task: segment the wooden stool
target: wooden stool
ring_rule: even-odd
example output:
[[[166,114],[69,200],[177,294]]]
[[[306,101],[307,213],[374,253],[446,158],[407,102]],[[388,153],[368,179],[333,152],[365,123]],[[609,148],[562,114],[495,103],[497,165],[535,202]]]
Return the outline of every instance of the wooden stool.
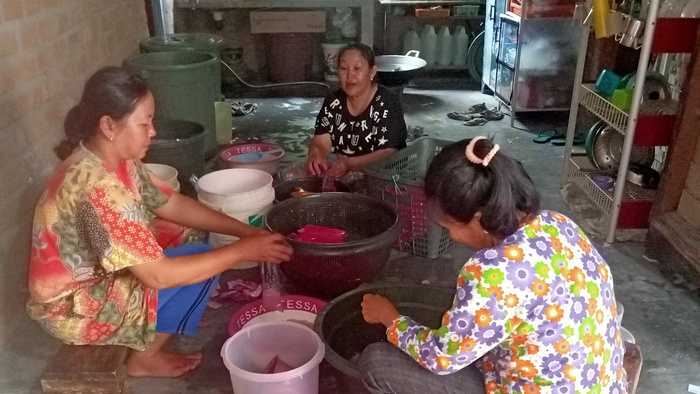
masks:
[[[627,375],[628,387],[628,394],[635,394],[638,384],[642,366],[643,359],[642,357],[641,348],[636,344],[625,342],[625,351],[623,365]]]
[[[111,394],[124,393],[126,388],[126,370],[125,361],[128,354],[128,348],[121,346],[91,346],[63,345],[57,353],[49,362],[41,378],[42,392],[53,394],[65,394],[70,393]]]

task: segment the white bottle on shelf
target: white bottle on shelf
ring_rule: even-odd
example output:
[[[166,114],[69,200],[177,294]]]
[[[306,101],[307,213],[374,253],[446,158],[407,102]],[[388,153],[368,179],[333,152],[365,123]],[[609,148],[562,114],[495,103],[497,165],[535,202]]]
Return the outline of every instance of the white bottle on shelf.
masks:
[[[422,31],[420,36],[421,46],[420,56],[424,59],[429,67],[435,64],[436,47],[437,41],[437,36],[434,27],[431,25],[426,25]]]
[[[415,50],[420,51],[421,49],[421,43],[420,38],[418,34],[415,29],[411,28],[404,34],[403,41],[403,50],[402,54],[404,54],[411,50]]]
[[[453,55],[452,52],[452,38],[449,29],[446,25],[440,28],[440,29],[437,35],[437,44],[436,55],[435,57],[437,66],[449,66],[452,62]]]
[[[469,37],[467,34],[464,26],[459,26],[455,32],[452,37],[453,50],[452,53],[453,55],[452,64],[456,66],[464,66],[466,63],[466,55],[468,50],[469,44]]]

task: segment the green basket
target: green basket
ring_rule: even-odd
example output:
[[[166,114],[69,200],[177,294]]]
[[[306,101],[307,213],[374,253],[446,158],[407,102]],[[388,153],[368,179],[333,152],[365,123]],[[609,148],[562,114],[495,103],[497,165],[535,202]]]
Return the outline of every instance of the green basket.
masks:
[[[397,152],[388,158],[365,169],[368,195],[386,202],[393,206],[398,213],[401,224],[401,232],[396,245],[397,249],[422,257],[436,258],[445,253],[452,244],[448,232],[428,217],[426,197],[424,191],[424,179],[431,161],[450,141],[424,137],[416,140],[409,146]]]

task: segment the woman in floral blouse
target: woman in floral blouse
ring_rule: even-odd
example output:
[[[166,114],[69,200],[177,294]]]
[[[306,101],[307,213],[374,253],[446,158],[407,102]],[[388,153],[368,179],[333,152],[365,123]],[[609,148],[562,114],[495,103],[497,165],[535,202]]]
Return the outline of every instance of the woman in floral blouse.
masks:
[[[612,276],[607,264],[579,227],[570,219],[558,212],[539,210],[539,198],[531,180],[519,163],[499,151],[499,147],[482,136],[448,145],[432,162],[426,177],[426,192],[440,224],[448,229],[453,239],[477,250],[459,272],[453,306],[443,314],[442,327],[430,328],[398,312],[389,300],[378,295],[366,294],[362,303],[363,316],[367,322],[385,324],[389,343],[372,344],[363,353],[360,360],[366,386],[374,393],[426,393],[437,392],[460,393],[626,393],[627,387],[623,361],[624,347],[617,318]],[[396,351],[391,345],[400,348],[406,355]]]
[[[109,67],[97,71],[86,83],[80,103],[69,112],[65,121],[66,138],[56,151],[63,160],[50,180],[37,204],[34,217],[32,246],[28,272],[29,300],[27,306],[29,315],[53,336],[69,344],[120,345],[132,348],[127,364],[127,372],[133,376],[175,377],[193,369],[200,363],[201,354],[181,354],[168,352],[162,349],[171,333],[192,333],[197,324],[194,314],[202,311],[212,285],[210,278],[245,261],[263,261],[280,262],[289,259],[291,249],[282,236],[258,230],[210,209],[195,201],[176,193],[149,173],[141,163],[155,134],[153,125],[154,99],[143,80],[118,67]],[[157,217],[189,227],[242,237],[240,241],[213,251],[181,257],[166,257],[153,232],[152,220]],[[184,286],[176,295],[157,290]]]

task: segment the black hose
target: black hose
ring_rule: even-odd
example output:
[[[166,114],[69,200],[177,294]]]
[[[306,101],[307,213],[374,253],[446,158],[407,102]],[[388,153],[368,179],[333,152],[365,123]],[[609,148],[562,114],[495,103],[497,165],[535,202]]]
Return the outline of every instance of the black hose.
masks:
[[[244,80],[234,71],[232,67],[222,60],[221,61],[222,65],[226,67],[235,77],[240,83],[250,88],[257,89],[273,88],[282,87],[292,86],[311,85],[322,87],[329,91],[330,91],[330,86],[324,83],[312,81],[301,81],[295,82],[275,83],[259,85],[254,85],[249,83]]]

